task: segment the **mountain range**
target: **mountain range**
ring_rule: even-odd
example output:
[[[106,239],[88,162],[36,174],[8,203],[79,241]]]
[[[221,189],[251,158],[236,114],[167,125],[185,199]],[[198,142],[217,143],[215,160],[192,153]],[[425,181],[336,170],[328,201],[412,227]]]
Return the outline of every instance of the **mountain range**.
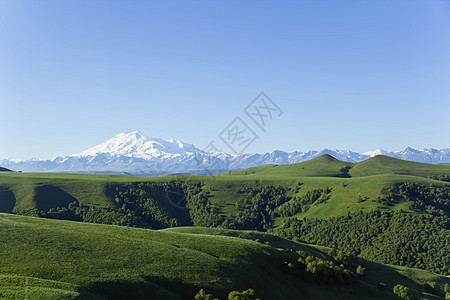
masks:
[[[408,147],[400,151],[390,152],[380,149],[363,153],[359,153],[348,150],[334,150],[324,149],[319,151],[297,152],[287,152],[279,150],[262,154],[245,154],[235,155],[219,152],[205,152],[191,144],[172,139],[166,140],[155,138],[150,138],[138,131],[127,133],[121,133],[94,147],[73,155],[48,159],[15,160],[7,159],[0,160],[0,166],[15,170],[30,172],[90,172],[129,173],[134,175],[180,173],[214,174],[231,170],[236,170],[268,164],[291,164],[305,161],[315,158],[324,154],[328,154],[340,160],[351,162],[359,162],[377,155],[384,155],[411,161],[436,164],[441,163],[450,163],[450,148],[438,149],[422,149],[418,150]]]

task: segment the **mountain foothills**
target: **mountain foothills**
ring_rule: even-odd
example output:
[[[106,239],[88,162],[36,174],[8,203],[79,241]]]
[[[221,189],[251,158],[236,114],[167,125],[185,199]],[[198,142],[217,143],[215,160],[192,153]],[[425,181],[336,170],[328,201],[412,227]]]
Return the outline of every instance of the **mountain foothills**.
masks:
[[[96,299],[130,297],[137,299],[151,298],[170,299],[324,299],[333,298],[356,299],[442,299],[450,296],[450,166],[445,164],[424,164],[381,155],[357,163],[338,160],[329,155],[323,155],[308,161],[289,165],[266,165],[209,176],[188,175],[142,178],[120,175],[98,175],[0,172],[0,223],[0,298],[88,298]],[[178,141],[164,146],[182,149]],[[138,147],[157,149],[154,145],[142,143]],[[93,149],[91,153],[100,153],[107,145]]]
[[[216,152],[204,152],[193,145],[176,140],[165,140],[154,138],[148,138],[139,131],[128,133],[122,133],[94,147],[73,155],[45,160],[36,159],[23,161],[6,159],[0,160],[0,165],[9,169],[33,172],[92,172],[126,173],[134,175],[170,175],[170,173],[178,173],[215,174],[225,171],[242,169],[269,164],[290,164],[302,162],[327,154],[344,161],[353,162],[359,162],[377,155],[384,155],[407,160],[434,164],[443,163],[450,163],[450,148],[442,149],[428,149],[416,150],[408,147],[401,151],[389,152],[380,149],[361,154],[347,150],[331,150],[325,149],[320,151],[298,152],[286,152],[278,150],[270,153],[260,154],[246,154],[234,155]]]

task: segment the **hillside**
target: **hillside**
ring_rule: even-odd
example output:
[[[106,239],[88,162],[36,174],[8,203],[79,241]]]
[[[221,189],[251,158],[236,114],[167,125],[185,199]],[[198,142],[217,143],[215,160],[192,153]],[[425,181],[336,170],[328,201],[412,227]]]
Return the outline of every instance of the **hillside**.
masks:
[[[391,201],[390,205],[383,205],[379,202],[386,197],[387,191],[405,182],[428,185],[448,187],[450,183],[444,179],[450,177],[450,166],[424,164],[400,160],[385,156],[378,156],[356,164],[339,161],[327,155],[306,162],[290,165],[270,165],[252,168],[240,171],[230,172],[215,176],[172,176],[157,178],[139,178],[115,175],[89,175],[45,173],[1,173],[0,178],[0,212],[19,212],[24,210],[37,209],[47,211],[52,208],[65,207],[75,201],[80,204],[101,208],[116,209],[124,205],[115,200],[122,197],[117,195],[118,190],[125,191],[140,183],[159,185],[159,196],[153,195],[159,206],[173,206],[165,194],[173,195],[182,192],[177,185],[183,182],[201,182],[203,192],[208,193],[208,199],[219,211],[222,216],[237,215],[245,197],[244,189],[261,185],[281,186],[286,189],[285,193],[288,198],[300,198],[316,190],[329,189],[326,202],[311,203],[308,210],[299,213],[295,216],[326,218],[364,210],[370,210],[382,207],[389,210],[403,209],[409,210],[407,201]],[[284,218],[275,218],[276,223],[282,222]],[[172,183],[171,187],[167,186],[163,187],[163,183]],[[174,210],[175,218],[178,211],[175,206]]]
[[[445,275],[450,274],[450,256],[441,254],[450,251],[445,241],[450,239],[449,221],[450,215],[450,166],[415,163],[382,156],[378,156],[360,163],[346,163],[326,155],[307,162],[286,166],[270,165],[213,176],[173,176],[153,178],[139,178],[128,176],[43,173],[23,173],[3,172],[0,176],[0,211],[49,218],[157,229],[180,226],[222,227],[231,229],[275,232],[288,238],[325,245],[336,245],[341,249],[374,261],[424,269]],[[350,224],[346,228],[352,228],[352,233],[338,228],[342,224]],[[307,232],[315,232],[314,238]],[[335,231],[342,234],[328,234]]]
[[[432,175],[450,175],[450,167],[446,164],[439,164],[435,165],[408,161],[382,155],[378,155],[358,163],[351,163],[340,161],[329,155],[326,154],[306,162],[287,165],[269,165],[221,174],[222,176],[243,175],[271,176],[288,177],[361,177],[375,175],[407,175],[423,177],[428,177]]]
[[[351,163],[340,161],[327,154],[321,156],[305,162],[288,165],[266,165],[222,174],[222,176],[250,175],[261,176],[269,176],[272,178],[281,177],[279,178],[288,177],[346,177],[346,168],[350,168],[354,163]]]
[[[12,171],[6,168],[0,167],[0,172],[12,172]]]
[[[450,167],[442,164],[434,165],[410,161],[401,160],[399,159],[380,155],[356,164],[351,168],[349,173],[353,177],[357,177],[374,175],[385,174],[412,175],[410,176],[428,177],[434,175],[450,175]]]
[[[432,299],[439,298],[424,291],[424,282],[434,282],[442,284],[450,282],[448,278],[417,270],[393,267],[369,262],[364,260],[354,261],[366,268],[365,277],[359,283],[331,284],[314,277],[309,271],[288,271],[283,266],[284,262],[292,262],[293,266],[298,264],[296,251],[300,250],[319,259],[334,261],[332,257],[325,255],[329,250],[325,248],[309,246],[262,233],[200,228],[176,228],[156,231],[152,230],[34,218],[30,217],[0,214],[0,281],[1,285],[0,296],[35,299],[71,299],[79,297],[86,299],[116,299],[122,297],[137,299],[157,298],[162,299],[192,299],[201,287],[224,300],[230,291],[252,288],[261,299],[318,299],[340,297],[348,299],[395,299],[392,289],[394,285],[401,284],[410,288],[413,294]],[[376,285],[381,281],[387,285],[384,291],[377,290]],[[353,263],[349,263],[348,268],[354,271]]]

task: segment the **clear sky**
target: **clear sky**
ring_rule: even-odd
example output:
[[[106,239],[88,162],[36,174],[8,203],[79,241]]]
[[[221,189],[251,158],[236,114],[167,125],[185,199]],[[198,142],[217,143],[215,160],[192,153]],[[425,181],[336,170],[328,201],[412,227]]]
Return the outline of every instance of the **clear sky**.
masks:
[[[259,137],[245,152],[265,152],[274,150],[299,151],[330,149],[349,149],[360,152],[381,148],[392,151],[408,147],[450,148],[450,2],[433,0],[374,1],[150,1],[0,0],[0,158],[48,158],[80,152],[122,132],[138,130],[150,137],[181,139],[202,148],[217,136],[237,115],[253,126],[242,110],[263,90],[285,113],[268,124],[266,132],[253,127]]]

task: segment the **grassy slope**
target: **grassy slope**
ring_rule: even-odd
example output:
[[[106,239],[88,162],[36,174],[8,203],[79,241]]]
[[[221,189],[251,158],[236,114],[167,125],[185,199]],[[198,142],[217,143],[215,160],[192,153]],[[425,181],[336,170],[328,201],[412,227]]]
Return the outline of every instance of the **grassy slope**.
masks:
[[[396,183],[408,181],[425,184],[446,185],[450,183],[428,179],[429,175],[450,175],[450,167],[444,164],[434,165],[411,162],[384,156],[378,156],[356,164],[339,161],[327,155],[302,163],[288,165],[268,165],[227,173],[217,176],[188,176],[145,178],[115,175],[58,174],[54,173],[23,173],[1,172],[0,177],[0,211],[7,212],[17,212],[23,209],[38,207],[44,208],[64,206],[75,199],[84,204],[96,205],[104,207],[111,207],[115,205],[112,199],[108,198],[104,191],[107,184],[126,184],[132,182],[148,181],[191,180],[199,180],[205,183],[205,189],[211,193],[211,202],[221,210],[224,215],[233,215],[237,213],[236,203],[244,197],[238,191],[245,185],[254,185],[258,183],[280,185],[294,188],[299,182],[303,184],[298,194],[301,195],[310,190],[328,187],[332,188],[331,196],[327,203],[318,205],[313,205],[309,211],[298,216],[326,218],[332,216],[345,214],[349,211],[369,210],[377,207],[377,203],[371,201],[357,202],[358,198],[363,197],[370,199],[376,199],[381,196],[384,189]],[[337,177],[342,175],[341,168],[350,167],[349,172],[352,178]],[[406,208],[401,203],[389,209]]]
[[[397,183],[406,182],[414,182],[419,184],[450,185],[449,183],[428,179],[432,175],[450,175],[450,167],[442,164],[436,165],[419,163],[401,160],[385,156],[378,156],[359,163],[353,164],[339,161],[326,155],[303,163],[288,165],[271,165],[252,168],[245,170],[222,174],[217,176],[217,181],[209,183],[212,197],[211,201],[221,208],[225,215],[238,213],[234,203],[243,197],[235,191],[245,185],[259,183],[277,184],[294,187],[299,183],[303,184],[298,195],[303,195],[309,190],[323,188],[329,186],[332,190],[328,202],[313,206],[305,213],[297,215],[297,217],[308,217],[327,218],[331,216],[343,215],[349,212],[374,209],[379,205],[372,201],[357,202],[358,198],[365,198],[374,200],[383,195],[383,190]],[[337,177],[342,174],[340,170],[344,167],[350,167],[349,172],[352,178]],[[401,203],[388,209],[406,209],[405,203]],[[236,182],[232,186],[228,182]],[[277,222],[281,222],[280,218]]]
[[[428,164],[402,160],[386,156],[377,156],[359,163],[352,167],[349,173],[351,176],[356,177],[383,174],[396,174],[426,177],[433,175],[450,175],[450,169],[448,165],[437,164],[437,165]]]
[[[203,228],[176,228],[157,231],[133,228],[53,220],[5,214],[0,214],[0,296],[35,299],[50,298],[73,298],[79,296],[95,299],[125,297],[137,299],[142,298],[175,299],[181,297],[189,300],[201,287],[223,298],[231,290],[252,287],[262,299],[334,298],[338,295],[346,299],[377,298],[381,299],[394,298],[391,292],[393,284],[401,283],[421,292],[420,280],[431,280],[441,282],[450,282],[446,278],[423,271],[396,268],[364,261],[367,266],[367,278],[358,285],[336,287],[305,282],[280,272],[280,262],[291,259],[291,254],[280,249],[300,249],[318,256],[327,249],[323,247],[314,247],[286,240],[267,234]],[[386,292],[378,291],[375,286],[379,280],[388,284]],[[272,246],[252,241],[247,238],[269,241]],[[409,273],[410,279],[401,272]]]
[[[348,166],[352,166],[355,164],[346,162],[340,161],[328,155],[323,155],[319,157],[305,162],[288,165],[266,165],[233,172],[229,173],[225,173],[220,176],[241,175],[255,175],[263,177],[268,176],[272,178],[283,177],[337,177],[341,174],[340,169]]]
[[[384,264],[374,262],[359,258],[360,263],[366,268],[366,278],[359,283],[364,287],[373,288],[377,283],[382,282],[387,283],[386,290],[391,291],[396,284],[401,284],[409,287],[415,289],[415,295],[419,298],[423,297],[433,299],[438,297],[424,293],[422,286],[424,282],[431,281],[437,282],[443,285],[450,282],[450,278],[432,273],[424,270]],[[270,234],[252,231],[244,231],[228,230],[213,228],[185,227],[172,228],[164,229],[166,231],[175,231],[179,232],[203,234],[218,235],[239,236],[253,239],[257,238],[263,241],[267,241],[275,247],[287,249],[303,250],[317,257],[325,259],[330,248],[322,246],[299,243],[294,242]],[[386,298],[392,295],[378,292],[377,296]]]

